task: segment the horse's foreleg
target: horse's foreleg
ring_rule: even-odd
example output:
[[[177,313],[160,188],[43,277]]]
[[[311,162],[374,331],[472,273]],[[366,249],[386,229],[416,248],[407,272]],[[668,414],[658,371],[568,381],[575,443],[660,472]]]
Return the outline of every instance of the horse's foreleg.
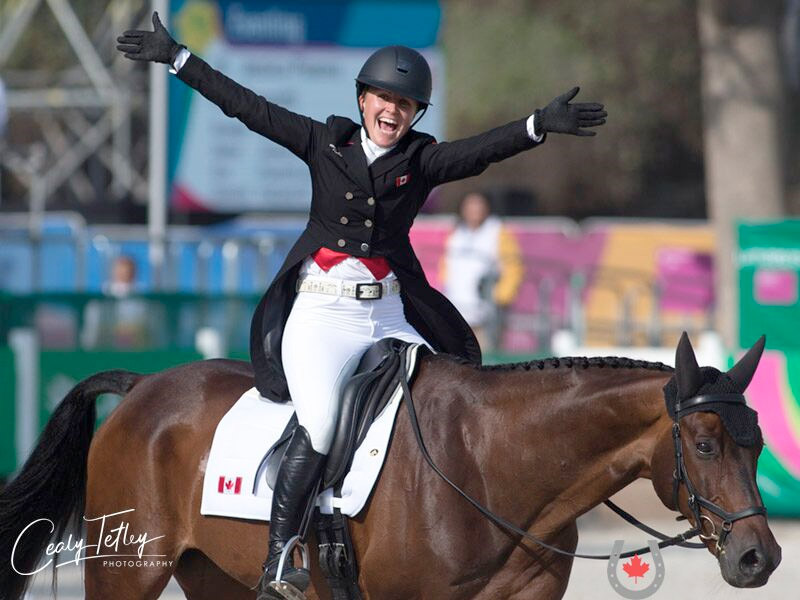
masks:
[[[540,548],[529,549],[519,546],[514,553],[520,556],[512,556],[512,562],[527,562],[528,567],[520,571],[515,579],[517,591],[506,596],[510,600],[560,600],[564,595],[566,591],[573,561],[572,557],[563,556]],[[566,527],[550,544],[569,552],[574,552],[578,540],[577,525],[573,522],[570,526]]]

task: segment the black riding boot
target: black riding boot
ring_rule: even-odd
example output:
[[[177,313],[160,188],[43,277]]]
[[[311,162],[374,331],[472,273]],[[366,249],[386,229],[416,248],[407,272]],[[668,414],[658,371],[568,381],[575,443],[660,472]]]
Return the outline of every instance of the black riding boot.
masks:
[[[269,582],[275,579],[282,550],[290,538],[298,534],[304,512],[316,487],[326,456],[317,452],[313,449],[309,435],[304,427],[298,426],[294,433],[281,462],[273,495],[268,556],[264,565],[265,571],[261,578],[257,600],[281,598],[281,594],[268,587]],[[286,561],[281,580],[292,585],[302,592],[308,587],[310,580],[310,573],[302,568],[295,568],[291,560]]]

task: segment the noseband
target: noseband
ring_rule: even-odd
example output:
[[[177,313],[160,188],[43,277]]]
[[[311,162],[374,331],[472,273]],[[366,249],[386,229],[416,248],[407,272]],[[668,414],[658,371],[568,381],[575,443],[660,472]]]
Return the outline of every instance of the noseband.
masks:
[[[745,398],[742,394],[711,394],[696,396],[685,401],[677,403],[675,407],[674,423],[672,427],[676,466],[673,472],[673,504],[678,509],[678,496],[681,483],[685,484],[688,494],[688,505],[694,516],[694,525],[700,532],[700,538],[706,540],[710,539],[715,540],[718,554],[723,554],[725,541],[732,528],[734,522],[755,515],[766,515],[766,508],[762,506],[753,506],[731,514],[718,505],[702,496],[691,482],[684,462],[679,421],[684,411],[708,403],[725,403],[733,405],[746,405]],[[716,515],[722,519],[721,531],[717,534],[715,522],[709,516],[700,513],[701,507]],[[703,522],[709,523],[711,527],[711,533],[704,533]]]

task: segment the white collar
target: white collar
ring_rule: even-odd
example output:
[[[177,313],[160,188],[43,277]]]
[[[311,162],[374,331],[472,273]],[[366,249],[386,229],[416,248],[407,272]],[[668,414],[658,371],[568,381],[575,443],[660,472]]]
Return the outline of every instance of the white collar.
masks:
[[[363,125],[360,132],[361,136],[361,143],[367,160],[367,164],[371,165],[376,159],[385,154],[394,148],[396,144],[385,148],[378,145],[369,138]]]

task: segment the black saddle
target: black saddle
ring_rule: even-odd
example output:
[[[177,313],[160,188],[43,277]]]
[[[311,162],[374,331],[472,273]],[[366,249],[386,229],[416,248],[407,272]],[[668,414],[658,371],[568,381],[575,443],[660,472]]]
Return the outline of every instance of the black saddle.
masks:
[[[383,338],[365,351],[353,375],[342,387],[340,412],[322,480],[321,490],[337,485],[349,469],[355,450],[363,440],[370,426],[386,405],[399,380],[407,375],[400,372],[400,356],[410,344],[395,338]],[[278,441],[268,451],[259,466],[255,480],[257,486],[265,470],[267,484],[274,489],[279,467],[289,441],[298,423],[296,414],[293,414]]]

